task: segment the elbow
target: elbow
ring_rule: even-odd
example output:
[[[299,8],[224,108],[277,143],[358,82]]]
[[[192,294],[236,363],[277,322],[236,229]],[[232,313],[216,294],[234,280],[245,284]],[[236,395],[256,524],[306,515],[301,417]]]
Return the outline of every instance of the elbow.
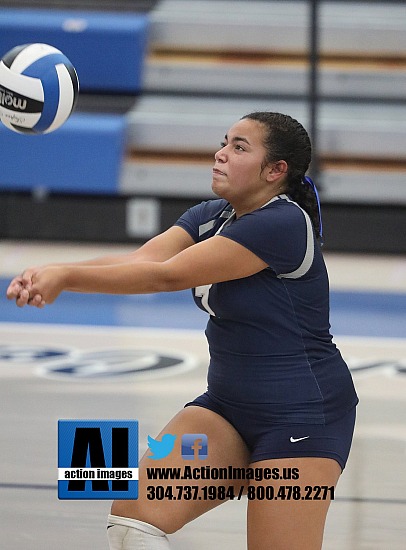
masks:
[[[190,287],[184,277],[168,266],[163,262],[160,266],[159,274],[156,280],[156,287],[153,292],[173,292],[183,290],[190,288]]]

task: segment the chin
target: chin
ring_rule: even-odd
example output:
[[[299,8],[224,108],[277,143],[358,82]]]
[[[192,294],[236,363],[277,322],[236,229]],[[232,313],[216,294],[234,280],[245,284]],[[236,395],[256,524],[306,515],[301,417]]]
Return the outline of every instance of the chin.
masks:
[[[214,194],[220,198],[222,198],[226,199],[225,195],[224,197],[224,192],[222,192],[221,187],[221,186],[215,184],[217,183],[213,182],[211,188]]]
[[[218,190],[215,184],[213,182],[211,188],[213,193],[218,196],[220,197],[219,191]]]

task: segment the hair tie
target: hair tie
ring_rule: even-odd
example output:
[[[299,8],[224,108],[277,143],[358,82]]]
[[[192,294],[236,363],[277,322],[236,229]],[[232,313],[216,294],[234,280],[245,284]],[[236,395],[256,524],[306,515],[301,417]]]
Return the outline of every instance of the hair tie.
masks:
[[[323,235],[322,218],[321,213],[321,209],[320,200],[316,185],[315,184],[310,177],[306,176],[304,176],[302,183],[306,183],[311,186],[315,195],[318,209],[319,223],[319,233],[322,240]]]

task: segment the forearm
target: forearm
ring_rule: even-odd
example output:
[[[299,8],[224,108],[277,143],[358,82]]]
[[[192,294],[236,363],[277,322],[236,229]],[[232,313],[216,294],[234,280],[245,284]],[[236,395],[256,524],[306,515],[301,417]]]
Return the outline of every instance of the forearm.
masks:
[[[123,263],[111,265],[72,265],[63,267],[63,290],[88,293],[127,294],[142,294],[166,291],[181,290],[175,281],[171,281],[164,263],[160,262],[135,262],[133,263]]]
[[[48,265],[68,267],[81,266],[85,267],[100,266],[105,266],[122,264],[128,262],[137,261],[136,252],[131,253],[116,255],[111,255],[98,257],[75,262],[67,262],[52,264],[48,264]]]
[[[140,249],[124,254],[102,256],[74,262],[61,262],[51,263],[33,268],[30,269],[37,270],[46,267],[60,267],[64,268],[83,267],[91,267],[112,266],[124,264],[131,264],[145,261],[163,261],[167,258],[161,254],[163,256],[162,260],[157,252],[155,255],[149,254],[140,248]]]
[[[135,250],[125,254],[102,256],[79,262],[70,262],[58,265],[73,266],[104,266],[151,261],[152,262],[163,262],[171,258],[183,250],[195,244],[188,233],[179,227],[174,226],[163,233],[156,236]]]

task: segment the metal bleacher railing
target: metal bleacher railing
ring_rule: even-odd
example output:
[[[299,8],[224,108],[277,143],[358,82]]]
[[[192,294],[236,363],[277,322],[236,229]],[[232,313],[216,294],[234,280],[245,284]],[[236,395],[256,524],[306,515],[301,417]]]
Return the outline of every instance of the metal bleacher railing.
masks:
[[[163,0],[151,13],[151,40],[144,81],[144,92],[128,115],[130,147],[133,161],[126,162],[121,185],[123,192],[154,190],[161,195],[181,194],[203,197],[209,195],[204,160],[208,163],[225,128],[245,112],[255,109],[270,109],[288,112],[310,126],[308,98],[309,81],[308,46],[310,1],[263,2]],[[324,198],[332,201],[406,203],[406,150],[404,146],[406,135],[406,7],[403,3],[353,2],[325,2],[319,2],[320,48],[318,124],[319,134],[318,144]],[[378,170],[379,186],[373,181]],[[169,156],[173,162],[166,166]],[[158,163],[160,157],[166,168]]]

